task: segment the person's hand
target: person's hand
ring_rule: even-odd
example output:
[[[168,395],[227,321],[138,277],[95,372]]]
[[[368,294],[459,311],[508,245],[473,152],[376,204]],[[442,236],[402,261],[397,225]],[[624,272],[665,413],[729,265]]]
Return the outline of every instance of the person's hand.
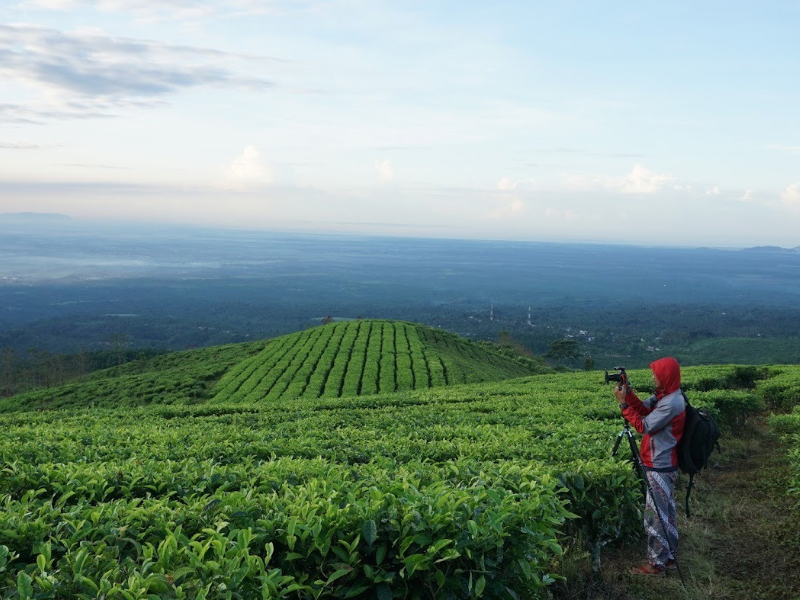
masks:
[[[617,399],[621,404],[625,403],[627,392],[626,387],[621,384],[614,387],[614,394]]]

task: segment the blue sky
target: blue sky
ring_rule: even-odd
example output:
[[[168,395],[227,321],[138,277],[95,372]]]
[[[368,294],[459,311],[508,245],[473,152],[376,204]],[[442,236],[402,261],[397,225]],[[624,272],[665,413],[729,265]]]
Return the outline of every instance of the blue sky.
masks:
[[[0,5],[0,212],[28,211],[61,212],[77,218],[134,220],[269,229],[445,237],[726,246],[769,244],[800,246],[800,45],[797,34],[800,4],[793,2],[401,2],[365,1],[11,0]]]

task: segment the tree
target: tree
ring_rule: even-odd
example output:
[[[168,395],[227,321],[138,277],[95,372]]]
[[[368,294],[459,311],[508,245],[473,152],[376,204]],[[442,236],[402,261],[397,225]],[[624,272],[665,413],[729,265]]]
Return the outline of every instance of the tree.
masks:
[[[524,356],[529,357],[533,356],[533,353],[514,338],[510,332],[506,330],[502,330],[499,334],[496,343],[500,348],[503,354],[511,357]]]
[[[332,316],[328,315],[328,316],[323,317],[321,321],[323,325],[326,325],[332,323],[334,320]]]
[[[125,360],[125,354],[128,343],[128,336],[125,334],[115,333],[110,336],[110,346],[112,351],[116,357],[118,366],[122,365]]]
[[[579,342],[572,340],[556,340],[550,343],[548,351],[544,356],[548,359],[558,361],[573,359],[577,358],[580,354],[579,351]]]
[[[18,388],[18,359],[14,350],[9,347],[5,347],[0,354],[0,396],[10,396],[15,394]]]

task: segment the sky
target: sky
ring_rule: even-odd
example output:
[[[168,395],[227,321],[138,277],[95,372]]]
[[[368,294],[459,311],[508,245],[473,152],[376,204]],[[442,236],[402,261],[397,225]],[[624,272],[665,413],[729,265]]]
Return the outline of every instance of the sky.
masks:
[[[58,212],[80,219],[172,223],[235,228],[433,237],[696,246],[800,245],[800,3],[791,1],[617,2],[306,0],[3,0],[0,4],[0,212]]]

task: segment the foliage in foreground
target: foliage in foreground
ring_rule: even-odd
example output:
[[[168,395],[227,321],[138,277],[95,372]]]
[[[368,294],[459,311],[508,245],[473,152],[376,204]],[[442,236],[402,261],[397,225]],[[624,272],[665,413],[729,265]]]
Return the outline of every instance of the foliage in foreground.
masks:
[[[608,453],[621,424],[616,406],[597,373],[576,373],[354,398],[293,399],[266,404],[215,404],[25,412],[0,416],[4,436],[0,444],[0,584],[9,597],[259,597],[535,597],[553,580],[563,544],[580,540],[596,556],[604,545],[637,532],[642,492],[622,454],[613,460]],[[697,404],[709,404],[732,423],[749,409],[758,390],[733,394],[715,389],[729,387],[734,368],[687,368],[686,381]],[[649,380],[646,372],[630,372],[634,384]]]
[[[791,408],[791,412],[773,415],[770,419],[770,423],[775,431],[782,435],[782,439],[788,447],[790,464],[792,469],[792,475],[789,492],[797,501],[800,507],[800,370],[792,368],[782,368],[774,378],[764,384],[763,388],[765,398],[773,407],[785,410]]]

